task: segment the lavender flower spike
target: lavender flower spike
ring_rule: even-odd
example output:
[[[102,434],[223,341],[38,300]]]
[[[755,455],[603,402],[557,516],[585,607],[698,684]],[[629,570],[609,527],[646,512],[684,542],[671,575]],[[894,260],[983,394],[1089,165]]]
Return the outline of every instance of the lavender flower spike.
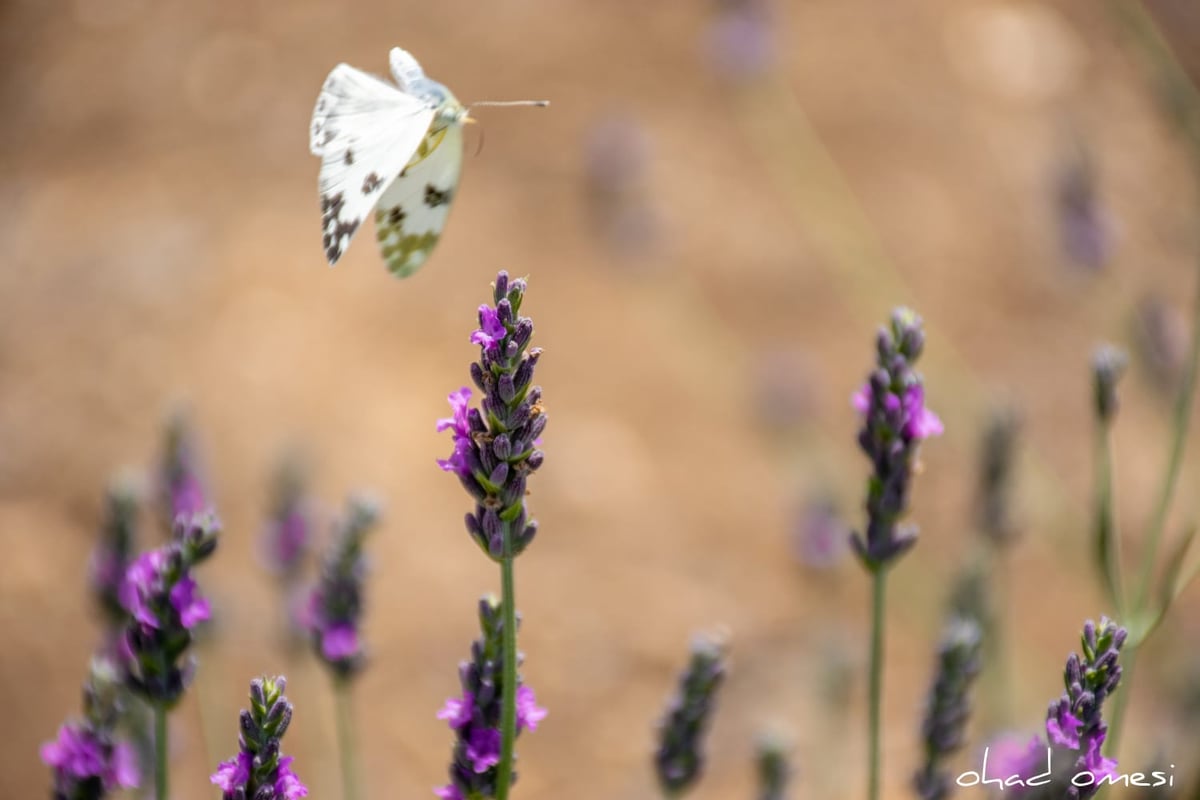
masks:
[[[790,742],[789,738],[778,732],[768,732],[760,736],[757,746],[758,800],[784,800],[788,783],[793,774],[789,758]]]
[[[1127,637],[1127,631],[1106,618],[1102,618],[1099,627],[1090,620],[1085,623],[1081,640],[1083,657],[1073,653],[1068,657],[1064,673],[1065,691],[1059,699],[1051,703],[1047,715],[1046,730],[1049,741],[1057,750],[1055,760],[1062,761],[1064,755],[1072,756],[1073,768],[1065,796],[1071,800],[1094,797],[1107,778],[1115,774],[1116,761],[1102,756],[1101,751],[1108,730],[1102,715],[1102,705],[1119,685],[1122,669],[1119,663],[1119,655]],[[1078,776],[1083,773],[1091,773],[1092,783],[1086,783]]]
[[[928,698],[922,730],[924,762],[914,778],[914,787],[921,800],[943,800],[952,794],[954,782],[944,766],[945,759],[961,747],[970,711],[968,692],[980,668],[981,630],[973,620],[955,619],[948,624],[939,649],[937,674]]]
[[[864,566],[873,573],[885,568],[916,542],[916,526],[901,527],[898,523],[906,511],[920,443],[925,439],[943,433],[942,422],[925,406],[923,380],[913,367],[923,351],[924,337],[921,318],[910,310],[901,308],[893,312],[890,327],[879,331],[876,344],[877,366],[864,386],[853,396],[853,405],[862,416],[863,424],[858,437],[860,447],[872,462],[873,468],[868,484],[866,507],[869,521],[865,537],[855,533],[850,540]]]
[[[298,800],[307,796],[308,790],[291,769],[292,757],[282,755],[280,743],[292,719],[293,707],[284,694],[287,680],[283,677],[269,678],[265,677],[251,681],[251,708],[240,713],[239,753],[219,766],[209,780],[221,789],[223,800]]]
[[[366,569],[366,562],[362,547],[366,536],[378,520],[378,508],[373,502],[361,497],[349,499],[345,516],[335,531],[334,539],[323,561],[319,582],[310,595],[305,623],[310,633],[317,656],[330,668],[337,679],[348,680],[364,667],[365,657],[359,633],[363,611],[363,585]]]
[[[503,680],[503,610],[499,599],[488,595],[479,602],[479,618],[482,635],[471,646],[471,660],[461,662],[459,669],[461,696],[449,698],[437,717],[446,721],[455,734],[455,744],[449,770],[450,783],[433,791],[444,800],[491,798],[496,797],[501,749],[501,731]],[[546,710],[538,707],[532,688],[522,684],[517,675],[517,734],[526,729],[533,731],[546,716]]]
[[[269,518],[262,536],[262,556],[267,568],[278,575],[282,584],[286,587],[295,581],[304,564],[304,559],[310,549],[313,531],[313,513],[306,497],[306,475],[302,464],[295,457],[285,459],[278,468],[274,477],[273,494]]]
[[[44,744],[40,754],[43,762],[53,769],[54,776],[52,796],[55,800],[98,800],[116,789],[138,787],[140,775],[133,749],[128,744],[115,740],[115,728],[122,712],[119,671],[115,665],[101,658],[92,662],[91,673],[84,689],[85,719],[69,722],[61,727],[55,740]]]
[[[704,764],[703,743],[715,703],[716,693],[725,676],[726,644],[723,636],[699,636],[693,641],[691,659],[680,680],[678,692],[668,705],[667,713],[659,725],[659,745],[655,755],[655,766],[660,784],[667,795],[678,796],[691,787],[700,776]]]
[[[210,557],[216,548],[220,526],[215,516],[210,513],[177,516],[171,543],[142,554],[130,564],[118,592],[120,602],[128,615],[121,647],[125,658],[130,688],[154,705],[168,709],[178,701],[190,680],[193,665],[183,659],[193,640],[193,629],[210,616],[209,603],[199,593],[191,569]]]
[[[192,430],[183,415],[176,415],[168,421],[165,433],[165,441],[160,470],[159,483],[160,501],[169,529],[180,514],[186,517],[205,511],[210,505],[198,464]]]
[[[480,360],[469,367],[474,384],[483,394],[478,410],[470,407],[471,390],[465,386],[449,395],[453,416],[437,421],[437,431],[451,430],[454,448],[448,458],[437,461],[443,470],[456,474],[476,505],[466,518],[466,528],[476,544],[496,562],[505,556],[505,530],[511,531],[509,549],[512,556],[520,554],[536,535],[537,523],[528,519],[525,501],[527,478],[543,464],[544,456],[538,445],[548,420],[541,402],[542,389],[531,382],[542,350],[528,347],[535,328],[531,319],[519,315],[527,284],[522,279],[510,280],[507,273],[501,270],[494,285],[494,306],[479,306],[479,328],[471,336],[471,342],[480,346]]]

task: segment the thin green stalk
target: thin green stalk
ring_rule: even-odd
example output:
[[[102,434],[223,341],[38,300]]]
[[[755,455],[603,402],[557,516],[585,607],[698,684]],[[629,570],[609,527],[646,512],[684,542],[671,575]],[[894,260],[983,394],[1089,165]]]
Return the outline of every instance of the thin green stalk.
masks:
[[[872,624],[869,673],[869,773],[868,800],[878,800],[880,792],[881,759],[880,755],[882,688],[884,645],[886,621],[885,615],[886,567],[880,567],[874,572],[872,587]]]
[[[351,705],[351,684],[349,680],[335,680],[334,685],[336,727],[343,786],[343,800],[357,800],[360,796],[358,784],[358,774],[356,753],[353,732]]]
[[[155,774],[156,800],[167,800],[168,794],[168,725],[167,710],[163,704],[157,703],[153,706],[155,721],[155,749],[156,763]]]
[[[1115,613],[1120,619],[1125,620],[1125,603],[1121,577],[1119,537],[1116,533],[1112,481],[1112,451],[1108,423],[1098,418],[1095,425],[1096,444],[1095,505],[1096,509],[1095,538],[1098,566]]]
[[[503,543],[501,567],[503,617],[502,628],[504,654],[502,680],[501,754],[497,777],[496,800],[506,800],[509,792],[512,771],[516,716],[515,702],[517,675],[517,649],[514,572],[514,558],[512,552],[512,525],[505,521],[502,525],[502,539]]]

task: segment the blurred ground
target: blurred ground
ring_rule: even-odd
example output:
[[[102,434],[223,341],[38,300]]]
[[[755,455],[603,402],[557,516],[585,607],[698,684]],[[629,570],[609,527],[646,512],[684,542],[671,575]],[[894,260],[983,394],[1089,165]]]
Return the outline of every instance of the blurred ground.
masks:
[[[1087,358],[1100,339],[1131,345],[1137,305],[1151,294],[1184,313],[1195,284],[1196,213],[1185,152],[1157,107],[1132,47],[1098,3],[817,1],[773,10],[777,75],[735,86],[713,69],[713,9],[682,3],[183,2],[10,0],[0,8],[0,146],[0,591],[0,710],[8,721],[0,754],[0,796],[39,796],[49,780],[35,750],[74,709],[94,633],[83,578],[106,483],[118,468],[152,462],[163,416],[182,403],[197,426],[227,532],[219,557],[201,576],[219,606],[219,637],[203,650],[197,689],[177,714],[175,798],[213,797],[206,775],[236,748],[236,714],[254,673],[287,671],[298,714],[289,743],[315,797],[337,797],[331,706],[322,674],[280,648],[274,588],[254,559],[270,467],[282,447],[297,441],[313,456],[317,493],[332,508],[353,487],[373,487],[387,502],[386,526],[376,538],[368,636],[375,656],[356,697],[371,794],[423,798],[442,779],[452,737],[432,715],[456,686],[454,667],[474,635],[474,599],[499,581],[460,528],[465,496],[433,463],[449,446],[432,428],[448,392],[466,382],[473,315],[498,267],[528,275],[550,425],[532,501],[543,533],[518,566],[526,675],[551,713],[542,732],[521,739],[521,798],[649,798],[651,733],[693,630],[720,622],[733,630],[733,672],[713,734],[711,770],[696,798],[751,797],[753,735],[772,722],[795,731],[801,796],[860,797],[864,713],[857,672],[848,709],[830,698],[830,670],[862,662],[867,584],[851,563],[815,576],[792,561],[790,534],[799,498],[826,486],[854,513],[865,473],[847,400],[867,369],[874,326],[902,301],[928,319],[927,392],[949,433],[928,446],[913,509],[924,539],[894,576],[885,720],[889,797],[906,796],[933,644],[949,583],[970,546],[970,505],[978,432],[993,402],[1017,404],[1027,437],[1018,503],[1025,534],[1008,567],[1014,727],[1038,727],[1083,619],[1103,612],[1085,538],[1091,451]],[[382,73],[390,46],[402,44],[462,99],[551,98],[551,110],[484,111],[486,148],[469,162],[448,230],[428,269],[403,284],[388,279],[366,233],[335,271],[324,266],[307,123],[320,82],[338,60]],[[1195,682],[1193,593],[1142,664],[1128,740],[1132,763],[1166,753],[1184,774],[1200,768],[1174,686]],[[1120,522],[1132,548],[1148,517],[1164,454],[1168,402],[1135,364],[1117,433]],[[613,126],[632,125],[633,176],[609,187],[602,155]],[[1096,203],[1073,215],[1061,187],[1086,152]],[[1186,3],[1154,5],[1185,51],[1200,29]],[[1180,523],[1196,514],[1195,453],[1181,483]],[[777,404],[762,412],[762,374],[773,375]]]

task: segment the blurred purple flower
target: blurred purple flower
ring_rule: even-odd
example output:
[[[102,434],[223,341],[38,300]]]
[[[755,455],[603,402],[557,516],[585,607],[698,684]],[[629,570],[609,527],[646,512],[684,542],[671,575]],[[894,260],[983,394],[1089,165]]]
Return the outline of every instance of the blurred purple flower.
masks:
[[[775,43],[772,28],[772,16],[766,0],[721,0],[718,11],[707,32],[706,50],[711,65],[720,78],[737,83],[744,83],[764,77],[774,65],[776,60]]]
[[[442,800],[464,800],[464,797],[459,789],[453,783],[434,789],[434,794]]]
[[[466,748],[466,756],[471,762],[475,773],[483,773],[500,762],[501,735],[499,730],[493,728],[477,727],[472,730]]]
[[[452,729],[459,729],[471,721],[474,711],[474,695],[470,692],[465,692],[462,698],[449,698],[443,707],[436,715],[437,719],[446,720]]]
[[[1056,202],[1060,241],[1064,253],[1073,262],[1088,269],[1097,270],[1105,266],[1111,258],[1113,234],[1113,225],[1099,195],[1096,171],[1088,153],[1080,147],[1077,152],[1068,157],[1060,167],[1056,188]]]
[[[647,251],[657,237],[658,215],[650,202],[647,184],[647,166],[650,162],[650,140],[643,127],[632,117],[612,114],[597,121],[588,133],[584,145],[584,164],[588,205],[593,223],[600,238],[621,254],[632,255]]]
[[[833,500],[826,496],[821,496],[806,503],[800,512],[794,530],[794,552],[802,565],[817,570],[825,570],[836,566],[848,551],[850,529],[841,517]]]
[[[57,739],[42,746],[40,753],[42,761],[56,771],[56,786],[83,784],[98,778],[105,792],[121,788],[133,788],[139,785],[139,775],[136,759],[131,748],[123,743],[113,744],[102,740],[93,731],[75,724],[60,726]]]
[[[1165,392],[1171,392],[1177,387],[1185,371],[1188,346],[1188,324],[1179,309],[1158,295],[1148,295],[1141,300],[1136,309],[1134,327],[1134,339],[1140,359],[1146,366],[1157,388]]]
[[[359,645],[357,633],[352,624],[345,623],[328,626],[321,634],[321,643],[322,653],[327,661],[339,661],[353,658],[359,654]]]

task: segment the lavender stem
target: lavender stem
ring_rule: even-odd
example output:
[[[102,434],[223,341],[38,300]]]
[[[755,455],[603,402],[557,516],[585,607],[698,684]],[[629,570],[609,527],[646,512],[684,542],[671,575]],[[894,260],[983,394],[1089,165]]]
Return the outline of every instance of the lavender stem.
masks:
[[[513,751],[516,731],[515,696],[517,684],[517,638],[516,633],[514,563],[512,543],[512,524],[502,521],[502,551],[501,568],[503,620],[502,627],[504,658],[503,662],[502,683],[501,751],[496,788],[496,800],[506,800],[511,782]]]
[[[880,751],[882,688],[884,649],[886,626],[885,604],[887,569],[885,565],[873,572],[872,589],[872,624],[869,673],[869,771],[868,800],[878,800],[880,793],[880,770],[881,764]]]
[[[156,800],[168,800],[168,737],[167,710],[164,704],[160,702],[154,704],[155,730],[154,744],[155,748],[156,764],[155,772]]]
[[[343,800],[357,800],[360,796],[358,787],[356,755],[351,716],[351,681],[347,679],[334,679],[335,710],[338,746],[343,786]]]

